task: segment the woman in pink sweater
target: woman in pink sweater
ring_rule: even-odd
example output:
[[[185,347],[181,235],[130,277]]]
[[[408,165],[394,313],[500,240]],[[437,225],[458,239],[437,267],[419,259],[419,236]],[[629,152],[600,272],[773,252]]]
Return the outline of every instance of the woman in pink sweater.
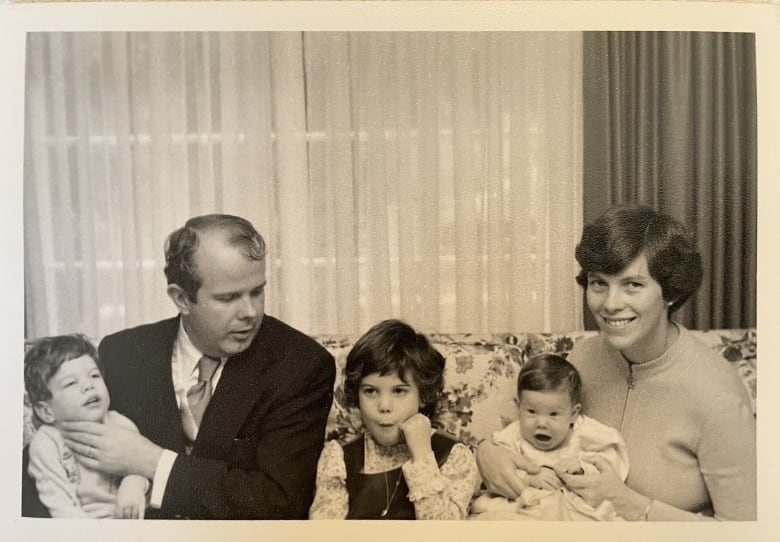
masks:
[[[586,290],[587,304],[599,326],[601,335],[578,342],[568,358],[579,369],[583,383],[583,413],[618,429],[628,445],[630,470],[625,483],[608,463],[594,457],[595,475],[560,475],[565,485],[593,506],[609,500],[625,520],[696,520],[701,519],[756,520],[756,452],[755,421],[746,391],[727,362],[696,340],[683,326],[672,321],[671,316],[697,289],[702,279],[701,259],[681,224],[645,206],[615,206],[585,228],[575,254],[582,269],[576,280]],[[512,457],[488,442],[478,448],[478,465],[490,489],[511,498],[519,483],[511,478],[515,464],[529,462],[524,458]]]

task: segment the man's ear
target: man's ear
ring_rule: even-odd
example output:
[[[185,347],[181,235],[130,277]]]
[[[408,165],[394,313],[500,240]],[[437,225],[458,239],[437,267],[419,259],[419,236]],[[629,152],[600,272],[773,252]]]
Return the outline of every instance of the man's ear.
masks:
[[[55,423],[56,419],[53,413],[48,404],[44,401],[37,401],[33,406],[35,413],[40,420],[47,424]]]
[[[181,314],[189,314],[191,305],[192,303],[183,288],[176,284],[168,284],[167,293],[178,309]]]

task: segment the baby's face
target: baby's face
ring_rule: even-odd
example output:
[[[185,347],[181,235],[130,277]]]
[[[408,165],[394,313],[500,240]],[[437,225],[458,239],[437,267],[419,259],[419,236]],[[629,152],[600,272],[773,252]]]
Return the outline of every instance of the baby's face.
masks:
[[[580,404],[573,405],[568,393],[564,391],[537,391],[523,390],[520,397],[519,406],[520,412],[519,419],[522,437],[537,449],[546,451],[555,449],[565,442],[580,409]]]
[[[93,358],[87,355],[64,362],[48,382],[48,387],[52,395],[49,400],[40,402],[37,411],[44,422],[57,425],[64,421],[93,421],[102,422],[109,407],[109,394],[99,370]]]

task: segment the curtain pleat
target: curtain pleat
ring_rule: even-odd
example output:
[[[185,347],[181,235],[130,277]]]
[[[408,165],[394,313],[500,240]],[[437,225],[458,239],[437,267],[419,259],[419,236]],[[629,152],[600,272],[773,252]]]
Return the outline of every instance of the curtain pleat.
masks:
[[[688,326],[702,329],[751,327],[755,325],[756,283],[756,122],[755,43],[753,34],[674,32],[586,32],[584,38],[585,69],[584,80],[585,111],[584,222],[590,222],[609,205],[624,202],[647,203],[682,220],[692,230],[704,262],[705,278],[696,296],[680,310],[679,319]]]
[[[426,331],[568,331],[580,327],[581,313],[573,252],[582,217],[582,33],[529,33],[117,32],[30,34],[28,52],[25,166],[25,259],[27,330],[29,337],[83,330],[96,340],[110,332],[175,314],[165,293],[163,246],[166,235],[196,214],[218,212],[238,214],[251,220],[269,244],[267,311],[309,333],[359,333],[383,318],[399,317]]]

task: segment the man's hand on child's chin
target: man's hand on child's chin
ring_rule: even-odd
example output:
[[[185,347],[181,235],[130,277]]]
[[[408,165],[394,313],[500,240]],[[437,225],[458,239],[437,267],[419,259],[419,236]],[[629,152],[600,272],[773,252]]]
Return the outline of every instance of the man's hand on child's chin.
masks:
[[[67,445],[84,465],[100,471],[123,476],[135,473],[148,479],[153,479],[157,463],[162,452],[161,448],[135,431],[118,426],[91,422],[63,422],[61,429]]]

